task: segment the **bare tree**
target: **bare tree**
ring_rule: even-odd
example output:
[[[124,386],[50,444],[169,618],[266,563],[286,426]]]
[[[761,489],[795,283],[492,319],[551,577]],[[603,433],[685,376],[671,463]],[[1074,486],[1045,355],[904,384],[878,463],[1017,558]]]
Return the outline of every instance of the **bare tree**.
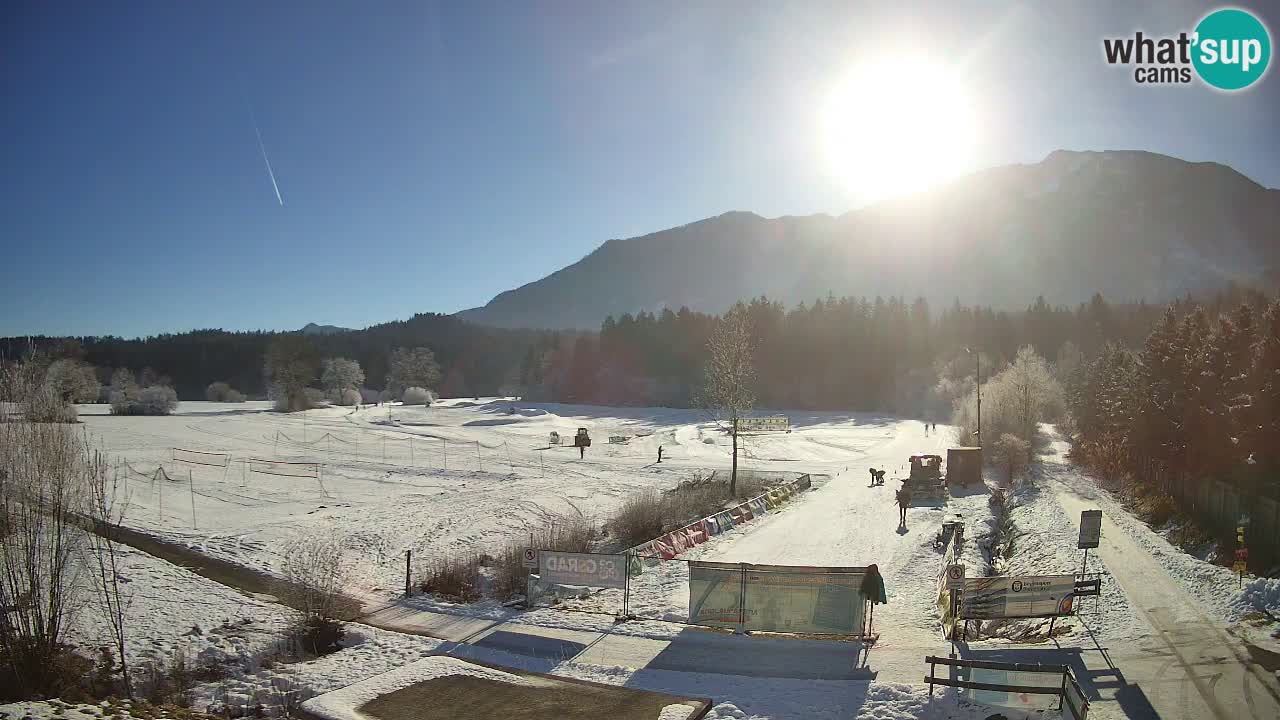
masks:
[[[128,612],[132,597],[122,586],[120,561],[121,551],[120,531],[130,501],[122,490],[119,471],[109,471],[104,456],[96,450],[90,455],[86,449],[85,461],[89,483],[84,514],[92,524],[92,532],[87,533],[87,567],[98,601],[99,609],[112,631],[111,639],[119,658],[121,677],[126,696],[133,700],[133,689],[127,656],[126,635]]]
[[[441,371],[432,351],[427,347],[405,348],[394,349],[390,357],[387,387],[395,397],[399,397],[407,387],[420,387],[428,389],[437,388],[441,380]]]
[[[322,368],[321,383],[330,398],[339,404],[349,404],[344,402],[344,391],[349,390],[358,392],[358,388],[364,383],[365,375],[357,361],[341,357],[323,359]]]
[[[35,694],[56,695],[60,689],[59,658],[68,652],[61,640],[78,607],[78,558],[84,534],[75,524],[73,513],[81,507],[86,476],[81,446],[73,429],[65,425],[0,421],[0,655],[18,693],[29,697]],[[19,368],[10,367],[0,377],[0,397],[23,397],[37,391]]]
[[[746,307],[739,302],[719,320],[708,342],[708,360],[705,369],[705,379],[700,404],[716,413],[718,422],[728,423],[733,445],[730,496],[736,496],[739,441],[739,421],[753,407],[755,399],[752,389],[754,379],[752,330]]]

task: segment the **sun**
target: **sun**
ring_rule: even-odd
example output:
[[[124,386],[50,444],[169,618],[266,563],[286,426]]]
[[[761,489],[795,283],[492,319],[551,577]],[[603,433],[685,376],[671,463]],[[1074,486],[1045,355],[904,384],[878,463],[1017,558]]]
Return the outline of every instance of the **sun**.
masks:
[[[884,58],[857,66],[833,87],[823,111],[825,148],[833,173],[863,202],[922,190],[969,169],[975,130],[972,108],[957,75],[948,67],[912,56]]]

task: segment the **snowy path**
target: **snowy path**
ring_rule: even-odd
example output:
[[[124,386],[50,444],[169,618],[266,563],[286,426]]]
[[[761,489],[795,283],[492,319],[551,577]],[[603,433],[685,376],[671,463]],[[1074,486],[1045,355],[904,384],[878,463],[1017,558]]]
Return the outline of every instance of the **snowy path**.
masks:
[[[1153,556],[1115,523],[1110,512],[1104,512],[1101,545],[1096,552],[1112,572],[1130,603],[1152,629],[1143,640],[1126,649],[1124,661],[1118,664],[1127,682],[1142,687],[1151,706],[1163,718],[1273,719],[1280,717],[1280,686],[1272,675],[1251,661],[1245,648],[1208,615]],[[1055,454],[1044,457],[1045,471],[1064,510],[1077,521],[1082,510],[1097,508],[1096,488],[1080,481],[1079,474],[1063,460],[1064,442],[1054,443]]]

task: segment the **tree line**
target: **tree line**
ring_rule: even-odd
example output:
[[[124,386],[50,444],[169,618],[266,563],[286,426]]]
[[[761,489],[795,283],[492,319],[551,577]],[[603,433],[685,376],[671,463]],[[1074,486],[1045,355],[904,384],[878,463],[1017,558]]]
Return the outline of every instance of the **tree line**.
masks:
[[[1073,422],[1076,455],[1110,479],[1127,478],[1158,485],[1214,478],[1231,484],[1245,496],[1264,494],[1280,500],[1280,302],[1256,293],[1244,293],[1232,303],[1180,301],[1166,308],[1143,343],[1135,348],[1111,342],[1075,371],[1068,383],[1068,402]]]
[[[719,317],[684,308],[607,317],[598,332],[495,329],[473,325],[446,314],[425,314],[360,330],[326,335],[205,330],[130,339],[109,336],[72,338],[22,337],[0,339],[0,357],[15,361],[35,348],[54,358],[72,357],[96,368],[100,384],[109,384],[116,369],[128,368],[140,386],[171,385],[179,399],[201,399],[218,382],[248,397],[267,397],[272,384],[267,361],[272,344],[291,343],[309,365],[303,385],[319,386],[324,358],[346,358],[358,364],[364,387],[382,390],[391,385],[391,352],[396,348],[430,348],[440,369],[440,381],[432,389],[445,396],[520,395],[535,400],[626,405],[692,406],[703,381],[707,344]],[[1162,310],[1148,304],[1111,304],[1099,296],[1074,308],[1052,306],[1039,297],[1023,311],[1007,312],[955,303],[938,313],[924,299],[827,297],[788,308],[766,296],[739,304],[750,325],[758,404],[770,408],[881,410],[948,419],[952,400],[933,391],[939,377],[963,376],[974,351],[990,366],[1007,364],[1025,344],[1052,361],[1068,340],[1089,358],[1109,343],[1131,346],[1141,342]]]

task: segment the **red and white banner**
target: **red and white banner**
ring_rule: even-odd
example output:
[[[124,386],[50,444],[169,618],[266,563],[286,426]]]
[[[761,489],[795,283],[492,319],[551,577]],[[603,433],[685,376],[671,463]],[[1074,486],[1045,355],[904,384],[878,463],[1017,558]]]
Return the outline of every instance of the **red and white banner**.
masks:
[[[669,534],[656,539],[652,541],[652,545],[658,556],[665,560],[669,560],[674,558],[676,554],[674,550],[672,538]]]

